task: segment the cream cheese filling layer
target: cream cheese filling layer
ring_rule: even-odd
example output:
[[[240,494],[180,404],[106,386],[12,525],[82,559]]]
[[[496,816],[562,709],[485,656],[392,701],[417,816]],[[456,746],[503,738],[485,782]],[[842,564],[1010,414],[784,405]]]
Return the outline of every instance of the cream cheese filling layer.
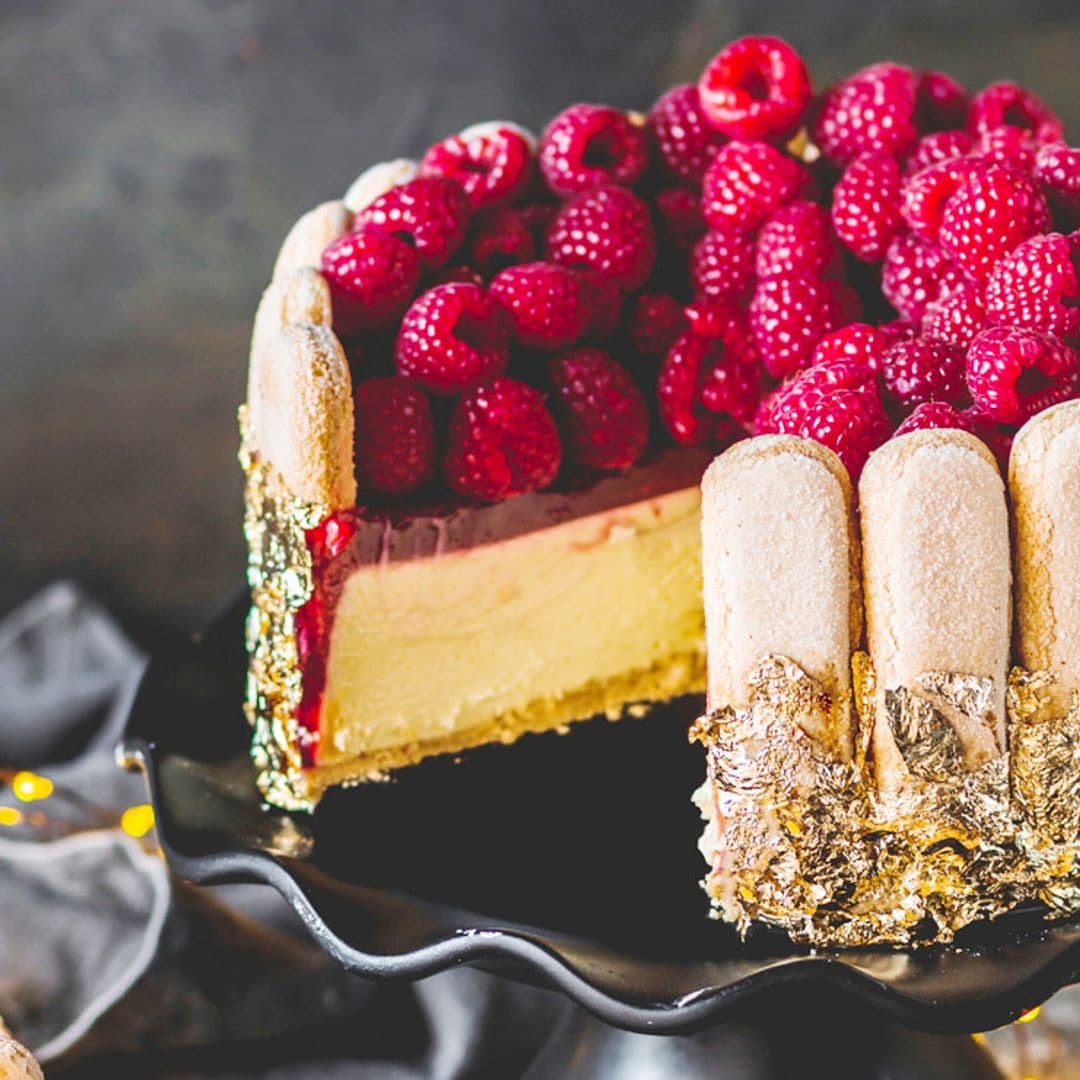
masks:
[[[575,520],[496,544],[408,562],[363,567],[346,582],[335,614],[327,665],[320,766],[388,747],[436,738],[482,724],[543,699],[557,699],[596,681],[647,668],[677,653],[704,652],[699,515],[700,493],[695,487]]]

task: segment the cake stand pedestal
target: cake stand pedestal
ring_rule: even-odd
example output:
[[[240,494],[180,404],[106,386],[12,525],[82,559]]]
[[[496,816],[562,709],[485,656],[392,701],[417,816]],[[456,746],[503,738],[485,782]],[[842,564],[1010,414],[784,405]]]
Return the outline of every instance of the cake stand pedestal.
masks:
[[[688,699],[636,721],[580,723],[571,736],[526,736],[510,747],[485,747],[455,759],[433,759],[398,774],[392,782],[331,791],[311,816],[265,809],[256,791],[242,706],[246,666],[242,630],[247,598],[241,594],[205,634],[155,655],[132,706],[121,761],[147,773],[163,853],[175,875],[192,882],[251,881],[271,884],[289,901],[315,939],[345,967],[368,978],[415,980],[462,963],[563,992],[578,1005],[533,1071],[533,1077],[786,1076],[827,1069],[835,1076],[990,1077],[995,1071],[965,1033],[992,1029],[1013,1020],[1080,976],[1080,921],[1045,923],[1040,912],[1019,913],[966,930],[956,945],[901,952],[875,948],[812,952],[777,934],[755,932],[744,944],[731,929],[708,918],[696,841],[701,825],[689,798],[705,767],[684,733],[702,703]]]

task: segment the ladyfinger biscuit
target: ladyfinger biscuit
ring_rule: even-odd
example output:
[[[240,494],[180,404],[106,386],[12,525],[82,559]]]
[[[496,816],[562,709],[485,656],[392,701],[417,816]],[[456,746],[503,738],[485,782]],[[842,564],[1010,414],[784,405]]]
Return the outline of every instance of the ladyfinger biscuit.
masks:
[[[331,510],[352,506],[357,499],[353,463],[354,422],[351,381],[347,357],[330,327],[301,323],[262,336],[253,350],[249,372],[248,425],[253,449],[280,473],[291,494],[302,501],[328,506]]]
[[[352,214],[342,201],[331,201],[319,205],[301,216],[292,227],[286,237],[278,254],[273,273],[274,279],[301,267],[319,267],[323,250],[331,243],[347,233],[352,224]]]
[[[712,462],[703,478],[702,535],[709,708],[748,705],[751,674],[765,657],[774,653],[794,661],[822,684],[836,702],[844,702],[833,737],[845,754],[850,753],[850,655],[861,633],[856,545],[848,473],[836,455],[819,444],[792,436],[763,436],[738,443]]]
[[[1003,485],[992,455],[979,439],[959,430],[922,430],[891,440],[872,454],[859,483],[867,641],[877,680],[872,745],[879,789],[896,790],[909,775],[889,723],[885,695],[922,686],[928,673],[948,673],[991,678],[992,690],[986,715],[972,718],[950,709],[949,719],[958,738],[965,768],[974,768],[1005,749],[1005,684],[1009,659],[1010,585],[1009,532]]]
[[[1016,637],[1019,662],[1027,669],[1049,671],[1059,678],[1053,691],[1063,709],[1072,691],[1080,689],[1080,399],[1052,407],[1027,422],[1015,438],[1009,463],[1009,489],[1012,502],[1016,585]]]

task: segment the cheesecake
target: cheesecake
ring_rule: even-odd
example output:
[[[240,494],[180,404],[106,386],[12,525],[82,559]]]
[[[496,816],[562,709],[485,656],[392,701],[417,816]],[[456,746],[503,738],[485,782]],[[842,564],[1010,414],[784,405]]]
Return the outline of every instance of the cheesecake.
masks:
[[[251,606],[247,703],[260,789],[272,805],[311,809],[328,787],[381,777],[426,758],[632,712],[706,689],[706,615],[712,610],[710,704],[739,712],[768,691],[761,647],[786,658],[788,683],[823,687],[830,705],[802,719],[845,768],[873,753],[882,786],[906,791],[909,768],[881,700],[868,747],[856,715],[861,685],[846,664],[865,642],[858,597],[867,597],[866,641],[887,680],[909,690],[931,655],[952,671],[981,632],[967,674],[990,687],[993,722],[973,719],[964,761],[995,760],[1006,740],[1002,500],[989,500],[1019,428],[1080,392],[1077,159],[1050,107],[1018,85],[999,82],[973,95],[943,73],[884,62],[854,73],[815,96],[803,59],[780,38],[753,35],[727,45],[694,82],[667,89],[644,114],[602,104],[570,104],[538,136],[507,120],[473,125],[430,146],[418,160],[399,158],[366,168],[344,192],[301,215],[284,239],[254,320],[241,425]],[[1071,447],[1046,427],[1015,465],[1023,535],[1041,535],[1067,578],[1075,546],[1047,529],[1032,478]],[[1075,663],[1071,592],[1022,640],[1021,661],[1068,674]],[[906,485],[906,451],[939,462],[930,433],[944,431],[949,460],[971,481],[951,503]],[[863,525],[908,539],[859,576],[851,495],[867,463]],[[712,573],[702,577],[701,480],[715,455],[750,435],[781,440],[734,452],[706,483]],[[899,630],[950,611],[955,592],[981,597],[937,638],[899,640]],[[1030,559],[1017,564],[1020,610],[1047,609],[1044,569]],[[920,563],[915,528],[937,513],[939,563]],[[948,531],[960,519],[988,543],[969,559],[966,538]],[[908,608],[893,604],[899,588],[919,584]],[[939,605],[934,575],[952,583]]]

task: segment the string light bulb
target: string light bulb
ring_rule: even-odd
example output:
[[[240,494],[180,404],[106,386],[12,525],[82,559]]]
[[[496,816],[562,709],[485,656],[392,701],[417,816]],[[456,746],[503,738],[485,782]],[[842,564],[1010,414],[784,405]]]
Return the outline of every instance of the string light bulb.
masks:
[[[16,798],[23,802],[30,802],[45,799],[52,795],[54,788],[53,782],[46,777],[25,770],[16,773],[11,783],[11,789]]]
[[[140,804],[127,808],[123,813],[120,821],[121,829],[128,835],[136,839],[142,838],[153,828],[155,821],[153,807],[148,804]]]

